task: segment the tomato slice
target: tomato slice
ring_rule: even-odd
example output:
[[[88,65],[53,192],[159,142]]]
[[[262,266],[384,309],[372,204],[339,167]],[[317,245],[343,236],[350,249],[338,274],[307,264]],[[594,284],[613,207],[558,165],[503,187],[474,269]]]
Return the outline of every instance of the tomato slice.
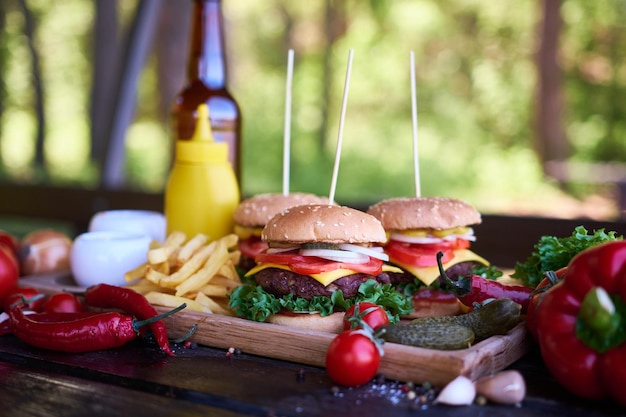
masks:
[[[264,250],[268,248],[267,243],[262,241],[260,237],[254,236],[247,239],[243,239],[239,241],[239,249],[242,255],[253,259],[260,253]]]
[[[297,273],[306,275],[332,271],[339,269],[348,269],[360,273],[372,275],[379,275],[382,271],[382,261],[374,258],[370,258],[369,262],[361,264],[355,264],[336,262],[315,257],[304,257],[307,258],[304,262],[294,262],[289,264],[290,269]]]
[[[277,264],[288,265],[292,262],[297,262],[304,261],[306,257],[299,255],[297,249],[292,251],[275,253],[260,252],[255,258],[256,263],[273,263]]]
[[[453,245],[447,242],[444,244],[430,244],[426,245],[414,244],[408,244],[394,241],[390,241],[385,249],[391,259],[401,263],[417,267],[427,267],[437,265],[437,254],[439,251],[443,252],[442,263],[446,263],[450,261],[454,258]]]
[[[327,260],[317,257],[300,255],[296,250],[282,253],[270,254],[263,252],[257,255],[254,259],[259,263],[274,263],[288,266],[294,272],[299,274],[308,275],[328,272],[339,269],[349,269],[362,274],[377,275],[381,273],[383,263],[381,260],[371,257],[367,263],[359,264],[354,264]]]

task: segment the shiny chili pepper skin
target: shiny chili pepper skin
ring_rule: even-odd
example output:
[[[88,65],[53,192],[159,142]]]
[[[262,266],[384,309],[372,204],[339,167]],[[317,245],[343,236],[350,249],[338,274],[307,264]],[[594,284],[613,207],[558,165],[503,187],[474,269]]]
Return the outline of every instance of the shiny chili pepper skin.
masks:
[[[561,281],[545,293],[537,312],[537,326],[538,338],[541,354],[548,369],[559,383],[578,396],[593,399],[610,397],[626,407],[626,396],[623,391],[626,384],[626,241],[613,241],[596,246],[581,252],[570,261],[565,275]],[[588,300],[590,295],[598,294],[600,288],[606,294],[615,309],[604,309],[604,312],[618,319],[619,326],[605,331],[602,320],[589,320]],[[593,337],[589,337],[588,328],[593,329]],[[597,311],[597,307],[605,304],[599,303],[590,311]]]
[[[508,298],[522,306],[522,313],[526,312],[533,289],[522,285],[506,284],[497,281],[486,279],[477,275],[473,275],[468,278],[462,276],[459,280],[470,279],[470,286],[469,294],[459,296],[459,300],[464,304],[471,307],[475,303],[481,303],[485,300],[499,298]]]
[[[87,288],[84,295],[86,304],[93,307],[117,309],[121,310],[128,314],[134,315],[138,320],[145,320],[158,315],[157,311],[148,301],[144,296],[131,289],[122,287],[105,284],[98,284]],[[163,321],[160,320],[150,324],[150,328],[160,348],[168,355],[175,356],[170,347],[166,327]]]
[[[446,274],[442,262],[443,252],[437,252],[437,262],[441,278],[445,288],[453,292],[463,304],[471,308],[477,303],[479,304],[489,299],[508,298],[522,306],[521,312],[525,313],[528,307],[533,289],[522,285],[505,284],[501,282],[484,278],[482,276],[473,274],[468,276],[462,276],[455,280],[450,279]]]
[[[38,321],[25,314],[20,305],[14,305],[9,312],[13,334],[25,343],[40,348],[68,352],[87,352],[114,348],[122,346],[138,336],[134,318],[117,312],[106,312],[71,320],[50,322],[44,321]]]
[[[102,312],[88,311],[84,311],[80,312],[71,313],[67,312],[44,312],[27,314],[31,320],[43,322],[60,322],[74,320],[93,316],[101,313]],[[8,318],[0,323],[0,336],[13,333],[12,332],[11,320]]]

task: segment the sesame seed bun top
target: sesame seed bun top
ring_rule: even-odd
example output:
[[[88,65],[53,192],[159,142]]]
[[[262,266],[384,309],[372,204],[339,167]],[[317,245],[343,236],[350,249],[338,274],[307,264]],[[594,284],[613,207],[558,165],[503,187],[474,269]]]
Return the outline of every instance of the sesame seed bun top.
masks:
[[[364,212],[344,206],[323,204],[314,204],[293,207],[282,211],[271,219],[264,228],[261,237],[265,241],[298,244],[310,242],[316,242],[336,244],[341,243],[384,243],[386,239],[386,233],[379,220]]]
[[[456,199],[443,197],[407,197],[403,198],[395,198],[384,200],[370,207],[367,212],[379,219],[386,230],[398,230],[429,229],[442,230],[482,223],[481,215],[473,206],[464,201]]]
[[[324,197],[320,197],[313,194],[305,193],[291,193],[286,195],[269,193],[265,194],[259,194],[244,200],[239,204],[235,211],[233,216],[234,222],[242,226],[249,227],[263,227],[274,215],[287,208],[300,205],[309,204],[328,204],[328,199]]]

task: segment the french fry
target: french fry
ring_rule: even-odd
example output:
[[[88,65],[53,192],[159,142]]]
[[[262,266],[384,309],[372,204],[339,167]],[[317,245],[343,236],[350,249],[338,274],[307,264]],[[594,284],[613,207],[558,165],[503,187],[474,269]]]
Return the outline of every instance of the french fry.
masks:
[[[225,287],[229,292],[236,287],[241,285],[241,282],[238,280],[236,281],[224,276],[218,274],[209,282],[213,285],[219,285]]]
[[[237,246],[238,240],[238,236],[235,234],[229,234],[219,239],[219,241],[222,241],[224,245],[227,249],[233,249]]]
[[[136,291],[142,294],[145,294],[152,291],[162,292],[164,291],[168,291],[168,289],[153,283],[147,279],[140,279],[139,281],[133,284],[127,286],[127,287]],[[173,293],[173,291],[170,292]]]
[[[231,261],[234,265],[239,264],[241,257],[241,252],[238,250],[234,250],[229,253]]]
[[[125,281],[128,283],[132,282],[136,280],[145,276],[147,268],[150,266],[147,262],[140,265],[132,270],[125,273]]]
[[[164,262],[152,265],[152,268],[157,271],[163,274],[168,275],[169,275],[172,268],[171,267],[170,263],[167,261]]]
[[[205,265],[194,274],[176,286],[176,295],[181,296],[189,292],[196,291],[200,288],[208,283],[214,276],[224,262],[229,259],[228,252],[222,240],[216,241],[215,250],[206,261]]]
[[[214,313],[226,315],[230,313],[229,312],[212,299],[201,292],[196,295],[195,301],[209,309]]]
[[[190,240],[184,244],[178,253],[176,259],[176,265],[181,266],[190,259],[193,254],[205,244],[208,240],[208,236],[204,234],[200,233],[195,236]]]
[[[175,231],[170,234],[162,246],[148,251],[148,260],[150,264],[157,264],[161,263],[166,262],[175,250],[180,249],[180,246],[184,243],[186,239],[186,235],[184,233]]]
[[[238,273],[237,272],[233,263],[231,262],[225,262],[220,268],[217,273],[217,275],[220,275],[225,277],[231,280],[240,282],[240,278]]]
[[[207,296],[212,297],[226,297],[229,291],[227,287],[221,285],[211,284],[207,284],[200,288],[198,292]]]
[[[170,275],[163,280],[163,285],[174,287],[184,282],[201,268],[213,253],[218,245],[218,241],[214,241],[198,250],[190,259],[175,272]]]
[[[145,277],[146,279],[154,284],[159,285],[161,284],[161,281],[169,277],[169,276],[163,273],[158,271],[151,266],[149,265],[146,270]]]
[[[186,298],[160,292],[153,291],[145,294],[146,299],[152,304],[158,305],[166,307],[175,308],[185,303],[187,304],[186,309],[196,311],[207,313],[212,313],[213,311],[208,307],[203,304],[191,299]]]
[[[164,242],[152,241],[149,249],[147,262],[126,273],[125,277],[131,288],[140,293],[144,294],[150,303],[171,308],[177,307],[183,303],[187,303],[187,309],[200,312],[233,315],[228,306],[228,295],[242,282],[235,266],[240,260],[241,254],[237,247],[238,239],[237,235],[231,234],[211,242],[207,235],[199,234],[187,241],[184,233],[172,232]]]

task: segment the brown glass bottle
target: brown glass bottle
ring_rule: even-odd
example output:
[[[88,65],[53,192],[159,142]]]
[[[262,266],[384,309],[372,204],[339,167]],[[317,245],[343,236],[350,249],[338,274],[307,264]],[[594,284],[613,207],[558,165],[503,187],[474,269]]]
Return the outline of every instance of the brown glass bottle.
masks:
[[[239,106],[227,88],[227,75],[222,8],[221,0],[193,0],[194,4],[192,18],[186,84],[180,93],[176,96],[172,111],[173,141],[192,138],[196,124],[196,110],[200,104],[206,103],[209,108],[211,130],[216,141],[229,143],[229,160],[239,181],[241,180],[240,172],[241,148],[240,138],[241,134],[241,116]]]

